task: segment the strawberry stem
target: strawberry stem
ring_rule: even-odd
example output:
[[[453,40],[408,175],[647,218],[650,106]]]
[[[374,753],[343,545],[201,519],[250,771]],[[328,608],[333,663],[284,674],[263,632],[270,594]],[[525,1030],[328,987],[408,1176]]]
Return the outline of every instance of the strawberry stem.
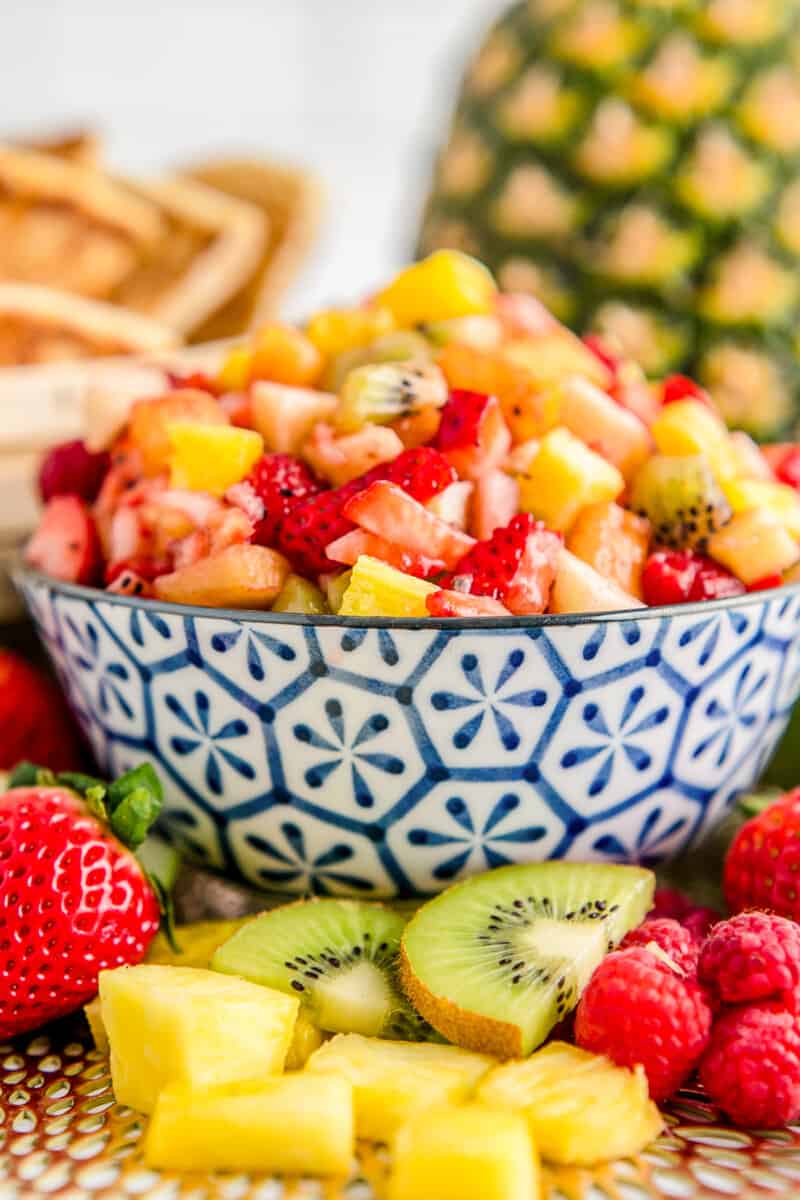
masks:
[[[116,838],[132,851],[142,844],[161,810],[163,803],[163,790],[159,778],[151,764],[143,763],[127,772],[111,783],[107,783],[95,777],[76,772],[56,774],[49,770],[24,761],[14,769],[9,780],[9,787],[60,786],[68,787],[83,797],[92,814],[109,825]]]

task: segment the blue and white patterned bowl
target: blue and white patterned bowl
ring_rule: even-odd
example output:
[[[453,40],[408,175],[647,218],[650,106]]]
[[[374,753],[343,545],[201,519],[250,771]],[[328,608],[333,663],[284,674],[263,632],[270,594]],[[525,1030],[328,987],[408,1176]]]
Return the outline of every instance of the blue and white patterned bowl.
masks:
[[[721,818],[736,793],[753,785],[783,730],[800,687],[800,586],[681,608],[574,617],[409,621],[227,612],[118,597],[25,573],[19,581],[31,613],[101,766],[116,773],[147,756],[160,769],[168,794],[166,827],[176,842],[205,865],[270,890],[383,896],[427,894],[489,866],[548,858],[599,859],[653,864],[689,848]]]

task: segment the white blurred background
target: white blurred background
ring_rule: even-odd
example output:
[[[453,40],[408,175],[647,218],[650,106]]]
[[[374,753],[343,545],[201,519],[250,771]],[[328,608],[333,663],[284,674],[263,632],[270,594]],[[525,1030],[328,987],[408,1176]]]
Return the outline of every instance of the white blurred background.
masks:
[[[327,191],[327,215],[314,258],[287,302],[287,315],[300,316],[318,305],[362,293],[410,254],[434,149],[446,125],[460,71],[487,24],[504,7],[500,0],[0,0],[0,136],[58,130],[88,122],[104,133],[111,163],[118,169],[152,172],[215,152],[251,151],[314,168]]]

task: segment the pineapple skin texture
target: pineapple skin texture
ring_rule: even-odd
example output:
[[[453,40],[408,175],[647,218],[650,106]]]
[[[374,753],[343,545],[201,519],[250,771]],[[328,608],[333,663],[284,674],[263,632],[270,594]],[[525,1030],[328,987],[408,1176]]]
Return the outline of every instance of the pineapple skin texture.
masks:
[[[363,1037],[357,1034],[339,1034],[312,1054],[306,1066],[306,1073],[334,1073],[348,1079],[354,1088],[357,1136],[369,1140],[387,1142],[404,1123],[418,1112],[438,1103],[458,1103],[468,1100],[479,1081],[497,1061],[490,1057],[451,1046],[420,1042],[414,1043]]]
[[[144,1148],[145,1163],[152,1168],[182,1171],[211,1170],[257,1171],[328,1176],[348,1175],[354,1154],[354,1133],[352,1088],[346,1080],[333,1076],[314,1078],[298,1073],[203,1089],[173,1082],[160,1093],[146,1136]]]
[[[644,5],[633,0],[607,6],[587,0],[518,0],[499,19],[466,71],[454,119],[437,164],[418,245],[420,256],[443,246],[459,247],[487,262],[503,290],[532,292],[575,327],[616,337],[654,376],[676,371],[699,376],[713,391],[728,419],[766,441],[797,425],[799,392],[794,376],[800,355],[796,334],[796,289],[790,285],[799,255],[796,78],[792,73],[800,34],[800,11],[786,0],[739,0]],[[786,297],[775,298],[787,267]]]
[[[540,1193],[539,1160],[525,1121],[519,1114],[476,1105],[461,1107],[439,1106],[418,1114],[399,1130],[393,1144],[393,1168],[386,1200],[538,1200]]]
[[[590,1167],[613,1159],[635,1155],[655,1139],[663,1127],[663,1120],[656,1106],[649,1098],[646,1079],[640,1067],[633,1071],[615,1066],[610,1060],[561,1042],[552,1042],[526,1060],[513,1061],[497,1067],[478,1086],[477,1097],[479,1102],[498,1108],[509,1108],[523,1113],[528,1120],[531,1136],[545,1160],[558,1164]]]
[[[201,1088],[283,1071],[300,1003],[294,998],[235,977],[195,968],[143,964],[101,972],[99,982],[102,1021],[108,1036],[114,1093],[117,1101],[145,1113],[152,1112],[159,1094],[168,1083],[177,1082],[189,1088]]]

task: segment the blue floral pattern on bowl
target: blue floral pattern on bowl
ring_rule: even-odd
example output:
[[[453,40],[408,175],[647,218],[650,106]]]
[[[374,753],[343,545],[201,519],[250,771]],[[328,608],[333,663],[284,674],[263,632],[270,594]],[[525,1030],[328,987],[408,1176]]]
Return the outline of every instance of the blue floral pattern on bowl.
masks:
[[[28,606],[101,765],[113,773],[146,756],[161,770],[168,795],[164,825],[175,842],[205,864],[268,890],[380,896],[430,894],[467,875],[497,865],[552,857],[658,863],[697,842],[724,814],[735,793],[754,783],[784,728],[800,687],[800,590],[790,589],[679,609],[600,617],[461,622],[350,621],[184,609],[63,586],[29,574],[21,578]]]

